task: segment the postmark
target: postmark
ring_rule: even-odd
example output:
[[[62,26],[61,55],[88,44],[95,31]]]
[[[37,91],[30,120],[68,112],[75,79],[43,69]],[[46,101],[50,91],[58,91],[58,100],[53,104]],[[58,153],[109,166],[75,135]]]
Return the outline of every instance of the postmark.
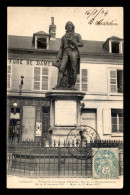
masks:
[[[118,178],[119,174],[118,167],[119,169],[118,162],[118,148],[101,148],[95,155],[93,159],[93,178],[101,179],[114,178]],[[94,147],[93,152],[95,149]]]
[[[79,159],[82,160],[91,158],[97,153],[99,149],[99,145],[98,144],[100,140],[100,138],[96,130],[93,128],[89,126],[82,126],[74,128],[73,128],[69,133],[67,137],[67,143],[70,143],[70,146],[68,148],[69,153],[74,157]],[[92,149],[93,147],[97,149],[93,152],[92,153]]]

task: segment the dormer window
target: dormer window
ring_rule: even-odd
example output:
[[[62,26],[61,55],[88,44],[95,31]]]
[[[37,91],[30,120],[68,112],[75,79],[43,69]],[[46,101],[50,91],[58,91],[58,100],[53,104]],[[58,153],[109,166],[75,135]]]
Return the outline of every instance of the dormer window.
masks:
[[[119,53],[119,42],[112,42],[112,53]]]
[[[117,41],[109,40],[109,53],[115,53],[122,54],[123,52],[123,41]]]
[[[110,53],[121,54],[123,53],[123,39],[113,36],[109,38],[105,41],[105,42],[102,47],[104,47],[102,48]]]
[[[45,37],[41,38],[38,38],[37,41],[37,49],[47,49],[47,38],[43,38]]]
[[[49,34],[46,33],[42,31],[38,32],[33,34],[33,38],[32,43],[35,49],[49,49]]]

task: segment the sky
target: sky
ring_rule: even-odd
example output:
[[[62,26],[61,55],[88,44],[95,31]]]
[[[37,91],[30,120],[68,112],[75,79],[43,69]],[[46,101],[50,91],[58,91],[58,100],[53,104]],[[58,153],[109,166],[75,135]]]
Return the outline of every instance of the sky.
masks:
[[[28,36],[33,36],[33,34],[39,31],[43,31],[48,33],[49,27],[51,23],[51,17],[54,17],[54,23],[56,26],[56,38],[61,38],[65,33],[65,25],[67,21],[72,21],[75,26],[75,32],[80,34],[83,40],[90,40],[105,41],[108,37],[115,36],[120,37],[118,38],[123,38],[123,7],[8,7],[7,14],[7,35]],[[94,20],[91,24],[92,18]],[[106,25],[101,24],[105,22]]]

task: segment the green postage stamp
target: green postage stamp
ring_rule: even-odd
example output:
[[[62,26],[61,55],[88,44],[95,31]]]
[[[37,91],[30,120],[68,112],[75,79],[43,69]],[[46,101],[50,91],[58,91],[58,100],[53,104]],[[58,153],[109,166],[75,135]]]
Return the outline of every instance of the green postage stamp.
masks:
[[[118,162],[119,162],[118,160],[119,156],[118,149],[116,148],[100,148],[98,152],[94,155],[93,160],[93,178],[101,179],[114,178],[118,178],[119,172],[119,167]],[[93,148],[93,152],[97,149]]]

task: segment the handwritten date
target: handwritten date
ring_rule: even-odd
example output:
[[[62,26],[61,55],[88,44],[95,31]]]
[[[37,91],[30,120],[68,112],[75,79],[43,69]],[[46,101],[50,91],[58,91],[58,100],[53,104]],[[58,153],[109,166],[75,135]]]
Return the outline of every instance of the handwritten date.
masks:
[[[110,25],[108,26],[118,25],[118,23],[116,22],[117,21],[112,19],[111,21],[105,20],[103,20],[107,18],[107,15],[109,15],[109,11],[104,9],[105,8],[100,8],[102,9],[97,10],[99,9],[94,9],[90,10],[92,9],[86,11],[85,14],[87,17],[88,23],[89,25],[94,24],[99,26],[104,25]]]

